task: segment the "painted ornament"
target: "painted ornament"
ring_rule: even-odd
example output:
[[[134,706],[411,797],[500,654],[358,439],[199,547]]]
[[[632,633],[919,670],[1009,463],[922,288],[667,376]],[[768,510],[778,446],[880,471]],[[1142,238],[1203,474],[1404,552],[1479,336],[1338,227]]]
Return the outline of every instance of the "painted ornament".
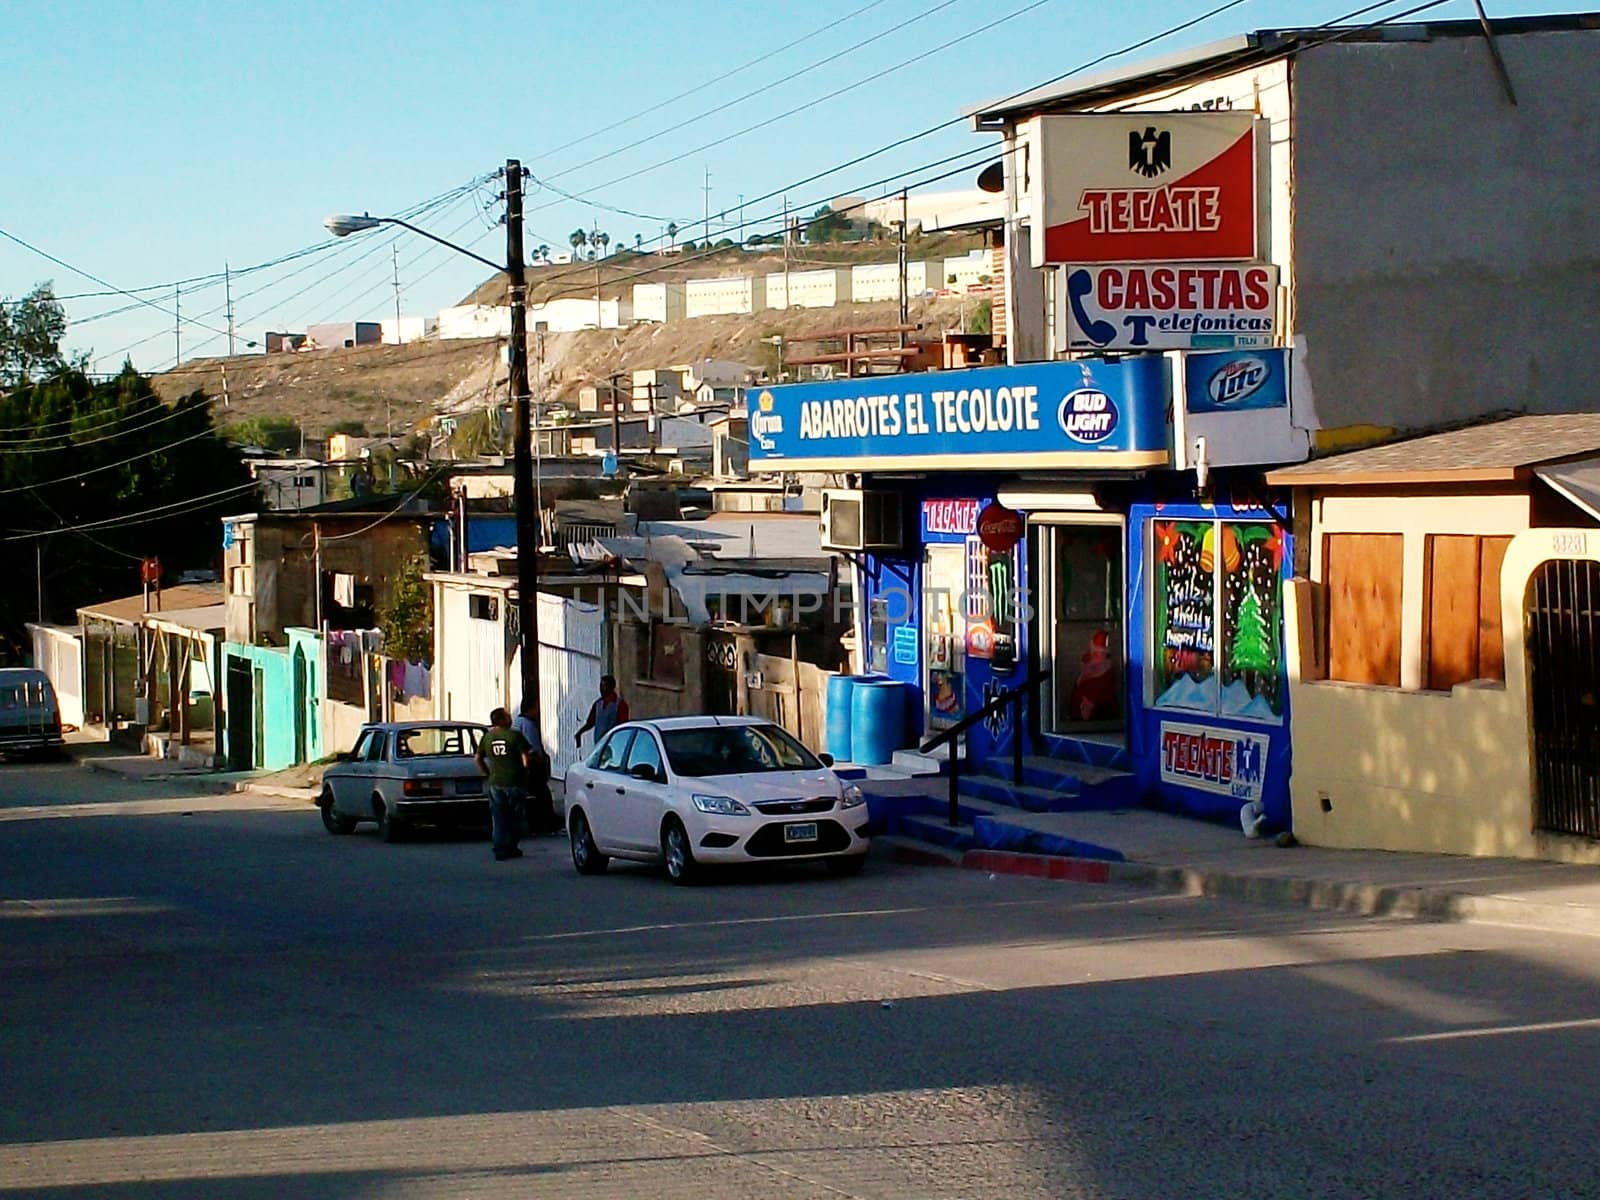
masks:
[[[1223,523],[1221,527],[1222,561],[1225,572],[1231,574],[1237,570],[1241,561],[1240,551],[1237,538],[1230,524]],[[1215,568],[1215,525],[1207,528],[1203,536],[1200,554],[1200,566],[1203,571],[1210,572]]]

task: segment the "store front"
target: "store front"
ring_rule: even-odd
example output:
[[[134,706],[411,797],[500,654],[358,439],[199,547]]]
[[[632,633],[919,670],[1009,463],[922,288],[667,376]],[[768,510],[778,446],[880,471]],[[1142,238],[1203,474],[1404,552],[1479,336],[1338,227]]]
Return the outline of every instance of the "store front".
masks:
[[[1281,611],[1287,533],[1254,476],[1215,480],[1211,501],[1196,500],[1193,476],[1169,470],[1166,363],[1146,356],[807,384],[770,389],[758,396],[751,451],[765,468],[845,472],[868,508],[899,514],[899,527],[845,550],[857,569],[865,667],[911,685],[919,735],[946,729],[1037,672],[1044,676],[1024,729],[1013,729],[1009,708],[992,715],[967,734],[974,758],[1005,758],[1019,736],[1027,753],[1134,772],[1146,802],[1199,816],[1234,816],[1246,801],[1261,800],[1275,821],[1288,825],[1288,748]],[[978,413],[1003,390],[1026,397],[1025,428],[994,430]],[[965,430],[951,407],[953,395],[966,396]]]

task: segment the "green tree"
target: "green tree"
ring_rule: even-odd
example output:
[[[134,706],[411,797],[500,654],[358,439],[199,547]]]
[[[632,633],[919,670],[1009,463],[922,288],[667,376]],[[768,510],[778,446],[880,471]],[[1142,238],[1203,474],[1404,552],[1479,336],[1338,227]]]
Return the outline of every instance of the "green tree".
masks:
[[[71,366],[0,396],[0,426],[34,430],[27,445],[0,455],[0,535],[16,569],[0,575],[0,659],[21,653],[24,620],[34,619],[42,574],[45,620],[68,620],[80,605],[138,592],[140,558],[159,557],[168,572],[220,566],[221,516],[256,508],[240,453],[212,427],[213,398],[197,391],[171,405],[163,403],[146,378],[127,365],[116,378],[96,383]]]
[[[1246,585],[1237,611],[1235,631],[1231,647],[1231,666],[1234,672],[1242,674],[1246,672],[1266,673],[1272,670],[1276,659],[1259,599],[1254,589]]]
[[[408,561],[391,579],[389,594],[379,611],[379,626],[383,635],[383,651],[390,658],[431,664],[433,657],[433,614],[431,586],[422,578],[428,565],[420,555]]]
[[[327,427],[324,431],[324,437],[343,435],[359,437],[364,437],[368,435],[367,425],[361,420],[346,419],[337,422]]]
[[[809,243],[828,243],[846,240],[851,230],[851,222],[847,215],[835,212],[826,204],[816,210],[811,220],[805,224],[804,230],[805,240]]]
[[[232,441],[239,445],[259,447],[281,453],[292,453],[299,449],[302,439],[302,432],[299,425],[291,418],[272,415],[265,415],[246,419],[230,424],[222,432]]]
[[[991,300],[984,300],[975,306],[969,325],[971,333],[988,334],[993,333],[993,313]]]
[[[43,282],[19,300],[0,298],[0,387],[7,388],[29,383],[67,367],[59,344],[67,326],[64,310],[55,297],[51,283]]]

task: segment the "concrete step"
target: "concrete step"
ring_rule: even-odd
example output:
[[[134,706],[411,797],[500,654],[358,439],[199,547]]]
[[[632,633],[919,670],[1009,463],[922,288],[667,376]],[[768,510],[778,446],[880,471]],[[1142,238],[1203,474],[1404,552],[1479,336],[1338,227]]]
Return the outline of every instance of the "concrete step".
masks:
[[[907,776],[940,775],[947,773],[949,760],[948,743],[926,754],[915,750],[895,750],[892,760],[893,766],[904,771]]]
[[[942,818],[931,816],[920,816],[906,815],[895,819],[889,831],[890,835],[952,850],[963,851],[977,847],[973,824],[951,826]]]

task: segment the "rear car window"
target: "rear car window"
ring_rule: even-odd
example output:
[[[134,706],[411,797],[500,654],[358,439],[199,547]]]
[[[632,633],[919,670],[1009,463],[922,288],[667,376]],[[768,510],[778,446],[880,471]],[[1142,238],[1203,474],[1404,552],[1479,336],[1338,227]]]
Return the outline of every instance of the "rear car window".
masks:
[[[462,726],[458,727],[426,728],[399,731],[396,735],[396,759],[452,756],[468,756],[476,754],[478,748],[479,732],[476,728]]]

